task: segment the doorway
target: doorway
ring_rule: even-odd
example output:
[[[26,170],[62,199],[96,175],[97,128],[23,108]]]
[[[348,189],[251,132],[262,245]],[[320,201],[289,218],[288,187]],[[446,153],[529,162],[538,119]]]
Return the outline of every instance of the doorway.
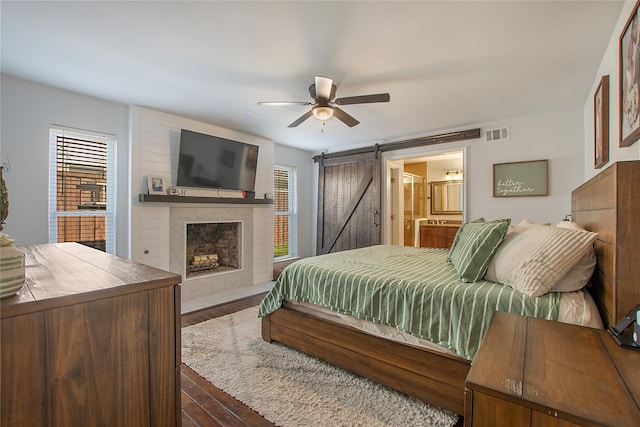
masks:
[[[426,163],[405,164],[405,171],[403,174],[403,193],[404,207],[403,212],[404,246],[415,246],[416,227],[416,220],[427,217],[427,203],[426,180],[425,176],[408,172],[410,166],[415,165],[421,166],[424,165],[426,170]]]
[[[384,188],[382,215],[385,219],[382,224],[383,243],[404,246],[420,246],[420,224],[436,224],[459,223],[463,222],[464,216],[464,202],[466,198],[466,184],[464,178],[464,171],[466,160],[466,148],[436,151],[425,153],[405,153],[397,152],[385,159],[384,174],[383,178],[385,183]],[[461,205],[457,212],[448,212],[440,210],[431,210],[431,188],[445,181],[460,183],[461,194],[459,198]]]

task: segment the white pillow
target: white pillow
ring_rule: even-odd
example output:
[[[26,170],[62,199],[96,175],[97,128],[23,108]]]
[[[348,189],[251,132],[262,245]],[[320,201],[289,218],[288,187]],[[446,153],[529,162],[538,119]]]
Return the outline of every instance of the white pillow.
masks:
[[[561,221],[555,226],[557,227],[571,229],[579,231],[585,231],[585,228],[578,224],[572,221]]]
[[[595,268],[597,261],[595,253],[592,247],[565,276],[560,279],[553,287],[550,291],[561,292],[572,292],[582,289],[589,281]],[[567,221],[563,221],[556,225],[561,228],[566,228],[581,231],[586,230],[581,226],[575,222]]]
[[[549,226],[552,224],[548,223],[544,223],[538,224],[529,220],[525,218],[516,225],[511,225],[508,230],[507,233],[516,232],[521,232],[525,229],[529,227],[539,225],[544,225]]]
[[[536,223],[525,218],[517,225],[520,226],[524,226],[543,225],[550,226],[551,224],[550,222],[544,223]]]
[[[520,234],[530,228],[536,226],[550,226],[550,223],[544,223],[538,224],[529,220],[525,218],[516,225],[510,225],[508,229],[507,233],[505,237],[501,243],[501,247],[502,246],[509,244]],[[497,282],[495,268],[496,265],[495,262],[490,262],[490,263],[484,277],[487,280],[493,281]]]
[[[538,297],[550,291],[592,248],[592,245],[598,234],[584,230],[579,231],[561,227],[554,227],[542,225],[533,225],[524,227],[516,227],[512,232],[507,234],[495,253],[488,266],[484,279],[508,285],[532,297]]]
[[[582,257],[574,267],[552,287],[551,291],[558,292],[571,292],[579,290],[588,284],[596,265],[597,261],[594,250],[592,248],[586,255]]]

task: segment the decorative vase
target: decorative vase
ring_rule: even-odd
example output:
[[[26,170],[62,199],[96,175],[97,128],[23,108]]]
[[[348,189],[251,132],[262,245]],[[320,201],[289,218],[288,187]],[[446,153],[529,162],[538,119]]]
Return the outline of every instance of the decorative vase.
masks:
[[[21,289],[24,284],[25,278],[25,257],[24,253],[16,248],[13,240],[8,238],[6,234],[0,233],[0,299],[15,295]]]

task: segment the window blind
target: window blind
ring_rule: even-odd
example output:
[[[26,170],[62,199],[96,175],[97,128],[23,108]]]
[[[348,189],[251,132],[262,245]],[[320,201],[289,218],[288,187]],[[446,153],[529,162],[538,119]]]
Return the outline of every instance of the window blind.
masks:
[[[276,165],[274,168],[274,258],[287,258],[297,256],[297,170],[291,167]]]
[[[85,131],[53,127],[50,131],[49,233],[49,242],[77,242],[110,253],[115,253],[115,159],[116,141],[115,136]]]

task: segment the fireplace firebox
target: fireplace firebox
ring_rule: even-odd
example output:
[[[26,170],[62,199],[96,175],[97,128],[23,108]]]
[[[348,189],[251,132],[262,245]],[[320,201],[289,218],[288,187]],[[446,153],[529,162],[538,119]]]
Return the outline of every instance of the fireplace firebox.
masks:
[[[242,222],[226,221],[224,222],[208,222],[186,223],[185,265],[185,275],[187,279],[242,269],[241,244]]]

